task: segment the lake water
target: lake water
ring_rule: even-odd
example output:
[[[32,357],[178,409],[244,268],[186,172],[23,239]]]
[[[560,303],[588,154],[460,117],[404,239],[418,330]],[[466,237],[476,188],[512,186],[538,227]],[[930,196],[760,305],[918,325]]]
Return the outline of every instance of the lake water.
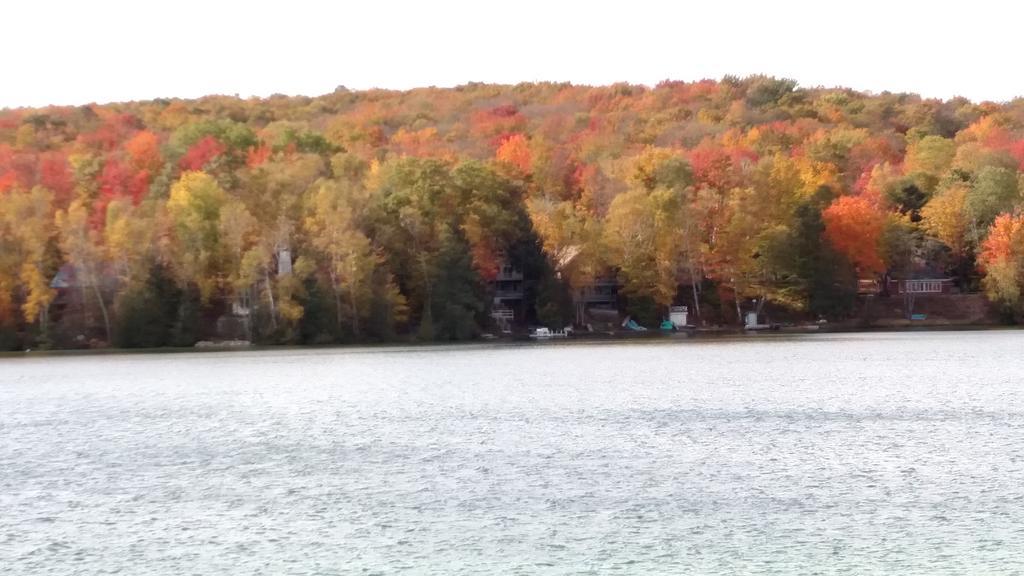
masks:
[[[1024,572],[1024,331],[801,336],[590,344],[555,344],[0,358],[0,573],[13,575],[442,574],[1016,574]]]

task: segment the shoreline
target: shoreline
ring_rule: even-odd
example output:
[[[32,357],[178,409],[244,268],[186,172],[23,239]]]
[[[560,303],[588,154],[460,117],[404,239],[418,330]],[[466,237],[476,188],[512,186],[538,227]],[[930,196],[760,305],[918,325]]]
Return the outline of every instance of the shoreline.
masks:
[[[233,343],[223,345],[213,342],[203,346],[143,348],[42,349],[0,352],[0,359],[83,356],[245,352],[263,352],[309,350],[354,350],[361,349],[381,351],[407,349],[413,350],[426,348],[503,347],[607,343],[708,341],[753,338],[779,338],[797,336],[859,334],[881,334],[919,332],[976,332],[1021,330],[1021,326],[1000,324],[921,324],[923,325],[853,326],[792,326],[775,329],[751,330],[735,327],[695,329],[670,332],[651,330],[646,332],[584,333],[573,337],[539,340],[516,336],[488,339],[482,338],[460,341],[399,341],[312,345],[239,344]]]

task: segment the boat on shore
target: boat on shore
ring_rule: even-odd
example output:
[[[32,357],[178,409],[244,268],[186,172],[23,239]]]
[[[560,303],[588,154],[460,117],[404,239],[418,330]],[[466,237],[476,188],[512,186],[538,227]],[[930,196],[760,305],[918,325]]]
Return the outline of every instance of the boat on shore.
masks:
[[[567,338],[572,335],[572,327],[567,327],[561,330],[553,331],[546,327],[539,327],[529,334],[530,339],[543,340],[558,338]]]

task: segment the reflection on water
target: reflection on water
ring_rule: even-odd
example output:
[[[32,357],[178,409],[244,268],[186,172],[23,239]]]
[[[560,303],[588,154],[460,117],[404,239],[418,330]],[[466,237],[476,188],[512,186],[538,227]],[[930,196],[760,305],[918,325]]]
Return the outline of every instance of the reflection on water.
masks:
[[[1014,574],[1024,570],[1024,332],[849,335],[629,344],[493,346],[0,359],[0,572],[13,574],[392,574],[622,574],[827,573]]]

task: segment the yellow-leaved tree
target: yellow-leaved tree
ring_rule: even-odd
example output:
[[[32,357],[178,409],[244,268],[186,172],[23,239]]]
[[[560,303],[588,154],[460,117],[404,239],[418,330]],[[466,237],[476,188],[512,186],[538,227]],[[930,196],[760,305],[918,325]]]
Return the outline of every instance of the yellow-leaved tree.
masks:
[[[382,263],[365,234],[356,225],[353,209],[343,187],[335,182],[325,182],[311,195],[305,227],[313,246],[322,256],[335,300],[337,326],[341,328],[346,316],[353,336],[357,338],[361,335],[360,322],[367,316],[374,297],[373,277],[375,269]]]
[[[221,211],[230,198],[213,177],[203,172],[185,172],[172,187],[166,207],[171,222],[172,234],[169,248],[164,256],[170,261],[173,272],[183,287],[196,286],[202,303],[207,304],[221,286],[224,279],[220,232]]]
[[[52,214],[53,194],[47,188],[35,187],[27,191],[15,190],[5,195],[0,211],[6,242],[4,260],[16,269],[15,291],[8,291],[8,296],[0,296],[0,306],[14,301],[10,292],[20,292],[21,312],[26,322],[38,322],[41,330],[45,332],[48,318],[48,308],[57,293],[50,287],[50,276],[54,267],[48,257],[48,246],[55,232]],[[0,283],[10,284],[10,278],[6,280],[0,279]]]

